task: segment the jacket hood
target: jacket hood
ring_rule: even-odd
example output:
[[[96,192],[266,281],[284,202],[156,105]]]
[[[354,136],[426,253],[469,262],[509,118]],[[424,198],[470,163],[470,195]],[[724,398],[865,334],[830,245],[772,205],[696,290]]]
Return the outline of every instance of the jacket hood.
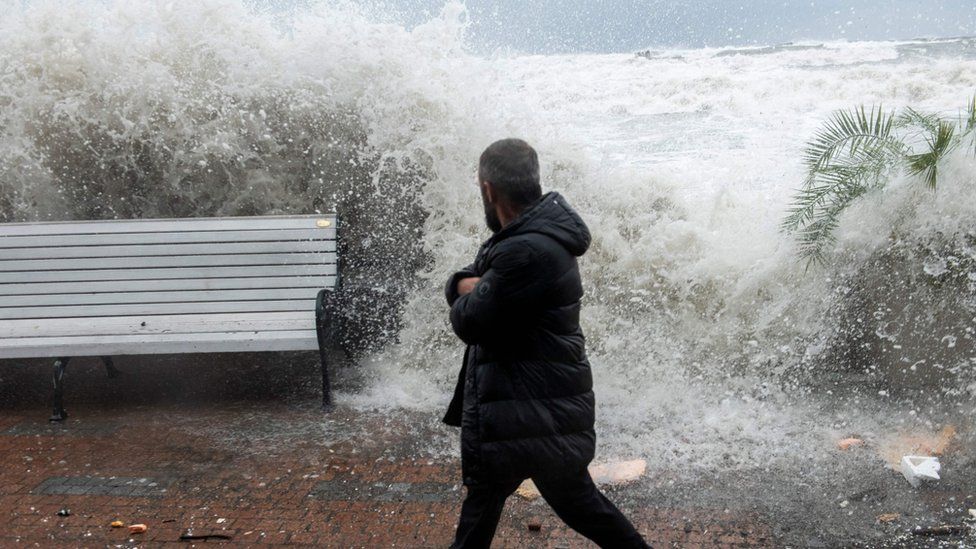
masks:
[[[517,219],[497,233],[493,238],[497,242],[516,235],[531,233],[537,233],[545,235],[557,241],[576,257],[583,256],[591,244],[591,235],[587,226],[577,213],[558,192],[551,192],[546,194],[534,205],[522,213]]]

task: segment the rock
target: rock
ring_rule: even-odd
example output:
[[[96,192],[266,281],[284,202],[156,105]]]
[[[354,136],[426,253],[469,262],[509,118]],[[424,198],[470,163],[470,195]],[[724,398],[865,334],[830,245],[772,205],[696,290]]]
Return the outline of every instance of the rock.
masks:
[[[148,529],[145,524],[134,524],[129,526],[129,534],[138,534],[145,533]]]
[[[62,507],[57,513],[57,516],[66,517],[70,516],[71,514],[70,510],[66,507]]]
[[[619,462],[600,465],[590,465],[589,471],[595,483],[599,485],[612,484],[621,484],[633,481],[644,475],[646,471],[647,465],[646,460],[633,460],[631,461]]]
[[[864,441],[861,439],[852,437],[843,439],[837,442],[837,445],[840,450],[845,451],[853,447],[856,447],[864,445]]]
[[[878,522],[883,523],[890,523],[895,521],[900,518],[900,513],[886,513],[878,516],[877,518]]]
[[[116,520],[112,522],[111,521],[110,526],[113,528],[120,528],[124,526],[124,523],[120,520]]]
[[[595,483],[599,485],[615,485],[627,483],[637,479],[645,474],[647,465],[644,459],[598,465],[590,465],[589,471]],[[531,479],[527,479],[516,489],[516,495],[526,500],[531,501],[538,499],[541,495],[536,486]]]
[[[531,501],[538,499],[541,495],[533,481],[531,479],[527,479],[516,489],[516,495],[526,500]]]

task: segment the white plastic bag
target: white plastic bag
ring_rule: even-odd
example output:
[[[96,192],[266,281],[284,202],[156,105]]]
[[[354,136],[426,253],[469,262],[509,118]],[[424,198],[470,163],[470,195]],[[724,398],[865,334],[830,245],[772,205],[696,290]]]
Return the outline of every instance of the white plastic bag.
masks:
[[[941,467],[938,457],[922,456],[903,456],[901,463],[901,472],[912,486],[917,488],[923,480],[940,480],[939,472]]]

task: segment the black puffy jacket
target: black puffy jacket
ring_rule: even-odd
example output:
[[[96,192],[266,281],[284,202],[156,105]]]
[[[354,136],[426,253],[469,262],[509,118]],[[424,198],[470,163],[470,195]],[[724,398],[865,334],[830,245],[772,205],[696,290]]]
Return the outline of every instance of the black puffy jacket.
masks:
[[[584,337],[579,322],[582,287],[577,261],[590,245],[590,232],[582,220],[558,193],[550,193],[483,244],[474,263],[450,277],[446,290],[454,332],[468,345],[457,388],[443,422],[462,427],[461,441],[463,481],[467,484],[528,478],[553,477],[581,470],[592,460],[595,448],[594,405],[591,370],[585,353]],[[456,289],[459,279],[474,276],[481,277],[473,292],[460,298]]]

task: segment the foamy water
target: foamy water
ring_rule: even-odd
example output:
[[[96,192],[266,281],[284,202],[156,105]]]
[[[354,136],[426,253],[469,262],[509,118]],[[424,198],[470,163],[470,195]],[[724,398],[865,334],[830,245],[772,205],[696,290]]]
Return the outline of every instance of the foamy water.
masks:
[[[400,343],[364,359],[367,387],[340,393],[339,402],[356,408],[439,410],[447,403],[463,350],[450,333],[440,285],[454,269],[467,264],[486,235],[474,179],[477,154],[494,139],[516,134],[535,143],[543,159],[544,187],[563,191],[591,226],[595,243],[581,264],[587,293],[583,316],[596,383],[600,458],[648,457],[653,471],[800,466],[808,456],[826,457],[833,437],[855,433],[881,440],[904,427],[937,428],[948,416],[972,418],[976,278],[974,160],[962,150],[949,161],[938,193],[903,179],[865,199],[844,218],[828,266],[806,270],[778,225],[802,177],[801,148],[832,110],[864,103],[956,113],[976,91],[976,46],[973,41],[809,44],[801,47],[731,50],[657,50],[635,54],[478,58],[465,52],[463,6],[449,3],[440,17],[413,29],[370,22],[370,16],[323,6],[286,16],[255,14],[234,0],[180,3],[142,1],[97,3],[38,2],[0,14],[0,217],[6,220],[256,214],[340,210],[354,226],[350,243],[362,256],[351,264],[353,279],[408,287]],[[904,391],[919,367],[930,380],[924,392]]]

